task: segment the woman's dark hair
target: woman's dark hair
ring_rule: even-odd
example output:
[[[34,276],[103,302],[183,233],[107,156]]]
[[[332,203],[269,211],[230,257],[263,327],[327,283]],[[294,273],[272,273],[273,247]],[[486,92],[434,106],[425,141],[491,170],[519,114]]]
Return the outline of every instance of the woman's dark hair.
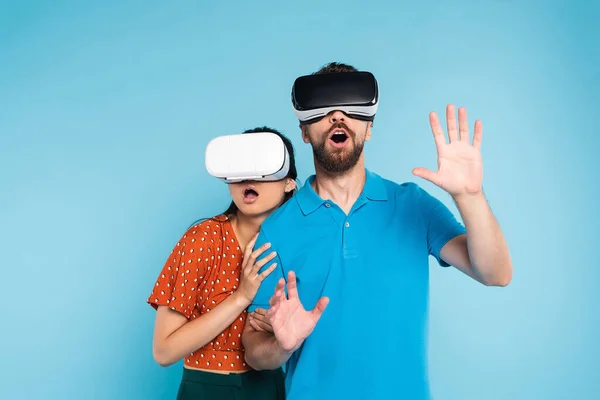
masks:
[[[295,180],[297,179],[297,171],[295,162],[295,158],[294,149],[292,144],[290,140],[284,135],[280,132],[272,128],[265,126],[262,127],[258,127],[253,129],[249,129],[243,132],[243,134],[252,133],[265,132],[269,132],[278,135],[282,140],[287,149],[288,153],[290,157],[289,166],[289,170],[286,178],[289,178]],[[234,202],[232,201],[228,208],[222,214],[228,217],[237,213],[238,209]],[[287,193],[286,192],[283,203],[287,202],[295,193],[296,189],[292,191]]]
[[[278,131],[268,127],[264,126],[251,129],[249,129],[243,132],[243,134],[249,133],[268,132],[278,135],[282,140],[287,149],[290,158],[288,175],[286,177],[297,181],[297,173],[294,150],[292,143],[287,137]],[[233,200],[227,209],[221,214],[228,218],[233,215],[237,214],[238,209]],[[209,218],[200,218],[190,225],[190,228],[205,220],[210,219],[219,222],[223,222],[223,219],[218,217],[213,217]],[[296,188],[292,191],[285,194],[284,203],[290,199],[295,194]]]

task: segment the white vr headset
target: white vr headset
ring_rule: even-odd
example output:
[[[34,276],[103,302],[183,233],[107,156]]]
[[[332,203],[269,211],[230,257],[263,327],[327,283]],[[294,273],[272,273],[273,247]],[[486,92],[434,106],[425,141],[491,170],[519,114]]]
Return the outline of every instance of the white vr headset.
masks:
[[[227,183],[234,183],[244,181],[275,181],[283,179],[288,175],[290,158],[288,151],[282,139],[276,134],[268,132],[239,134],[220,136],[213,139],[208,143],[205,154],[205,165],[209,174]]]

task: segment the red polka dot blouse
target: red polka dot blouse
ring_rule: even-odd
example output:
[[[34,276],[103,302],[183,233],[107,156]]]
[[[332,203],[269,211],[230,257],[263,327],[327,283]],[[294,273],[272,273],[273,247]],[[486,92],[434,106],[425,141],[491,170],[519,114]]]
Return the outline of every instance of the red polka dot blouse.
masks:
[[[176,245],[164,266],[147,301],[151,305],[156,309],[161,304],[181,313],[191,321],[209,312],[238,289],[243,254],[229,220],[223,215],[200,223],[190,228]],[[245,310],[232,324],[205,346],[185,357],[184,363],[187,367],[225,371],[243,371],[251,369],[244,361],[244,351],[241,338],[247,315]]]

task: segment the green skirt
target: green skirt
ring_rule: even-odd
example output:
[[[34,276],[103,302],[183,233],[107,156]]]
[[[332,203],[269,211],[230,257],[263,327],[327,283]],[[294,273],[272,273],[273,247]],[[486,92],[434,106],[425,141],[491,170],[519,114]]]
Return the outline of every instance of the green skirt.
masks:
[[[184,368],[182,379],[176,400],[252,400],[256,399],[265,400],[285,400],[285,391],[284,374],[281,368],[276,370],[258,371],[252,370],[244,373],[232,374],[224,374],[212,373]]]

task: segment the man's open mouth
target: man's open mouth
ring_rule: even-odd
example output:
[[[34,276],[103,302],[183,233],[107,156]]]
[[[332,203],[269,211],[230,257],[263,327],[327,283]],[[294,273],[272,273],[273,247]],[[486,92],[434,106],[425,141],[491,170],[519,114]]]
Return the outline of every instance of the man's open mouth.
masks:
[[[346,142],[349,138],[349,135],[343,130],[334,130],[330,136],[330,140],[334,142],[336,144],[342,144]]]

